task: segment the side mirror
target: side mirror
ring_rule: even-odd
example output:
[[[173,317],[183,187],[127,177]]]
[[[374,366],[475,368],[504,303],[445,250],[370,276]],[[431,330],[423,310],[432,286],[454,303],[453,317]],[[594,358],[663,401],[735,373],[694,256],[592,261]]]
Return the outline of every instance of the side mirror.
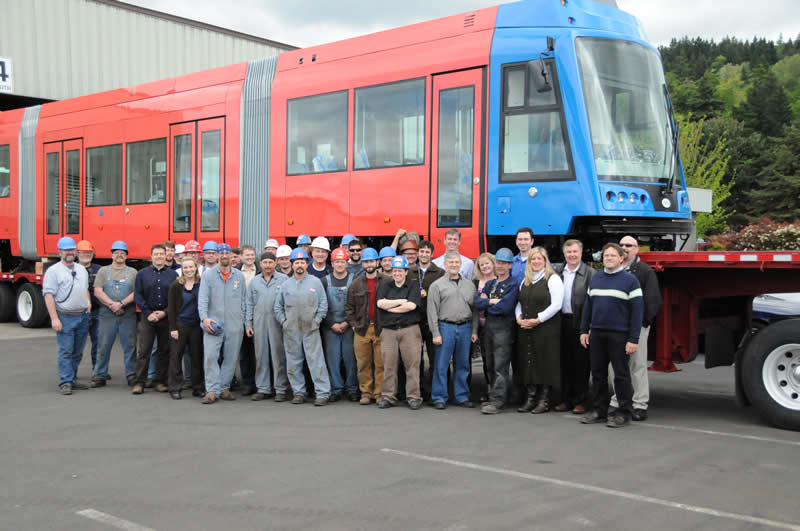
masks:
[[[547,66],[543,60],[539,59],[530,62],[530,72],[531,80],[538,93],[548,92],[553,90],[552,84],[550,80],[550,73]]]

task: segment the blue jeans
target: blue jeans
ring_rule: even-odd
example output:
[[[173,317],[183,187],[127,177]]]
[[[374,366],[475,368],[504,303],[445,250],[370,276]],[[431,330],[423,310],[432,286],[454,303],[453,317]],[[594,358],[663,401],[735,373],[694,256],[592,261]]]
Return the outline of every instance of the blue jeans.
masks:
[[[97,361],[98,345],[98,315],[99,311],[95,309],[90,313],[89,324],[89,337],[91,341],[91,354],[92,366],[94,370]]]
[[[456,404],[469,400],[470,392],[467,382],[467,378],[471,369],[470,352],[471,330],[471,323],[456,325],[439,321],[439,328],[443,344],[436,346],[435,364],[431,398],[434,403],[439,402],[447,403],[448,397],[448,382],[447,378],[449,366],[452,358],[454,367],[453,384]]]
[[[352,328],[348,328],[344,333],[338,334],[326,327],[324,331],[324,349],[327,367],[329,372],[331,391],[331,395],[341,395],[343,391],[350,393],[358,393],[358,384],[356,364],[354,349],[354,334]],[[345,371],[345,380],[343,381],[341,369],[343,363]]]
[[[115,315],[111,312],[104,309],[99,318],[99,355],[93,371],[93,379],[104,379],[108,374],[110,356],[117,334],[119,337],[123,352],[126,379],[136,378],[136,315],[132,310],[121,316]]]
[[[56,334],[58,345],[58,369],[60,381],[59,385],[70,384],[74,381],[82,356],[89,330],[89,313],[78,315],[68,315],[59,313],[58,317],[62,325],[62,331]]]

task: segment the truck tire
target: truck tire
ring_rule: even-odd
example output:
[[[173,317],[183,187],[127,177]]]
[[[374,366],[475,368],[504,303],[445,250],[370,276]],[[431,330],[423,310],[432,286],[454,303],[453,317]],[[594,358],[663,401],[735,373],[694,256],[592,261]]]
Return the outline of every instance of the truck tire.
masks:
[[[12,319],[15,313],[15,296],[14,291],[11,285],[5,282],[0,284],[0,322],[6,322]]]
[[[43,326],[48,318],[48,314],[40,287],[34,284],[29,283],[25,283],[17,290],[17,302],[16,306],[18,321],[23,327],[30,328],[35,328]]]
[[[800,319],[790,319],[774,323],[761,330],[750,342],[746,348],[742,358],[742,380],[747,396],[762,417],[777,427],[800,431]]]

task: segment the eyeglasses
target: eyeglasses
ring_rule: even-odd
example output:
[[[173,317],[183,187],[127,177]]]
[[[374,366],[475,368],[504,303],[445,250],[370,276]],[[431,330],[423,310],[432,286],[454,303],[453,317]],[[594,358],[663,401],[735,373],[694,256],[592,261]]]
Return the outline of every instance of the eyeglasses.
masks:
[[[358,253],[362,252],[362,249],[358,248],[354,249],[355,248],[350,248],[349,251],[351,253]]]
[[[635,247],[638,245],[634,244],[626,243],[628,244],[620,244],[621,247]]]

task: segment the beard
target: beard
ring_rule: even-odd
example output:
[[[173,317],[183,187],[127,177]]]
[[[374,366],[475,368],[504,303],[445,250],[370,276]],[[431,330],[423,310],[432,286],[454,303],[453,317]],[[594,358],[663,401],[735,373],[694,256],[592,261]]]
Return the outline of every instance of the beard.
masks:
[[[75,256],[67,255],[63,257],[63,261],[67,263],[71,264],[75,262]]]

